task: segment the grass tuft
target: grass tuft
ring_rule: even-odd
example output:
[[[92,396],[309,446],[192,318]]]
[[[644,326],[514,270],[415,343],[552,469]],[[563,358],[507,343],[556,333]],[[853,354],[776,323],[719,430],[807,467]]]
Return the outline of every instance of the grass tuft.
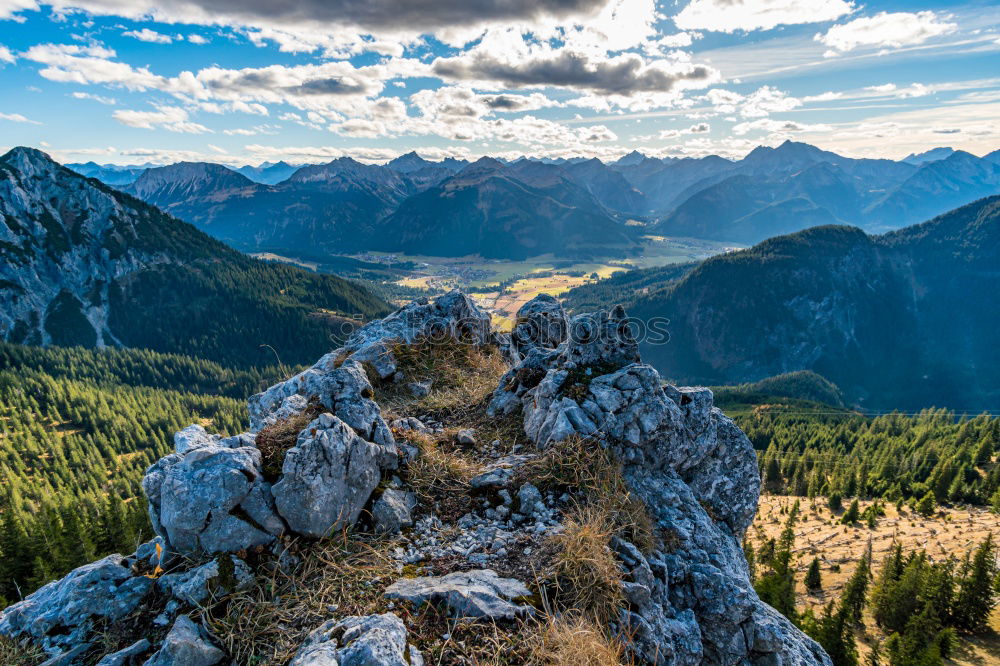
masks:
[[[576,611],[603,627],[617,615],[624,602],[622,572],[610,544],[615,529],[613,516],[603,507],[592,504],[578,506],[569,512],[564,520],[563,531],[551,537],[558,549],[549,578],[552,582],[556,606],[560,609]]]
[[[23,646],[11,639],[4,636],[0,636],[0,664],[7,666],[35,666],[42,663],[46,657],[41,648],[29,643]]]
[[[624,646],[619,642],[609,637],[603,629],[589,620],[578,615],[565,615],[554,618],[550,618],[538,627],[532,641],[531,663],[543,666],[612,666],[626,663]]]
[[[542,490],[567,491],[583,494],[584,503],[598,507],[609,516],[613,534],[633,543],[644,552],[651,552],[656,546],[656,527],[645,504],[632,493],[624,479],[622,466],[613,453],[593,439],[578,437],[570,437],[552,445],[539,456],[529,461],[520,471],[516,484],[530,482]]]

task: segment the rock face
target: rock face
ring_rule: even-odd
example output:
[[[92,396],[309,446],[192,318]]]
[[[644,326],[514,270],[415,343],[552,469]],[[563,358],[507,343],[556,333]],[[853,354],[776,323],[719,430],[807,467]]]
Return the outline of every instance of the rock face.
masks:
[[[511,620],[518,616],[530,614],[532,610],[530,606],[518,605],[509,600],[530,596],[531,592],[523,583],[514,579],[499,577],[493,570],[486,569],[464,572],[457,572],[438,577],[403,578],[391,585],[384,595],[390,599],[407,601],[417,606],[427,603],[441,603],[447,606],[455,618],[487,618],[497,620],[504,619]]]
[[[328,621],[312,632],[288,666],[422,666],[424,662],[419,652],[414,647],[407,644],[407,629],[399,617],[391,613],[379,615],[348,617],[340,621]]]
[[[626,593],[630,608],[622,610],[616,628],[630,638],[638,657],[650,664],[830,664],[822,648],[756,597],[740,543],[756,512],[760,486],[755,454],[745,435],[714,406],[710,389],[662,387],[658,372],[641,363],[623,311],[616,311],[578,316],[572,319],[568,336],[555,351],[542,356],[530,353],[507,376],[543,375],[530,387],[501,382],[490,404],[495,411],[522,411],[526,433],[541,449],[568,437],[582,437],[614,451],[624,467],[625,480],[637,497],[645,502],[658,528],[662,545],[645,555],[632,544],[618,539],[616,550],[627,574]]]

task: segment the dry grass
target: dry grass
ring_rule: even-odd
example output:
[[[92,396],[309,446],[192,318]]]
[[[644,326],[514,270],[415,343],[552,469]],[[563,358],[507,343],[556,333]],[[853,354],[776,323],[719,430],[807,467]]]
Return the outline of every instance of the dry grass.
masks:
[[[614,535],[629,540],[644,552],[649,552],[656,547],[655,525],[645,504],[632,494],[623,476],[622,466],[612,452],[603,447],[593,438],[571,437],[552,445],[538,457],[531,460],[522,468],[515,484],[530,482],[543,490],[568,490],[582,494],[587,504],[596,506],[609,516]]]
[[[615,530],[613,516],[601,506],[588,504],[573,509],[565,518],[563,531],[551,537],[557,549],[548,578],[551,582],[553,595],[557,608],[561,610],[573,610],[603,626],[616,616],[624,601],[622,585],[622,571],[610,546],[610,542]]]
[[[583,616],[563,616],[549,619],[539,625],[532,641],[531,663],[541,666],[612,666],[626,663],[624,647],[621,643],[609,637],[603,629]]]
[[[42,663],[45,659],[45,655],[43,651],[36,646],[31,644],[22,646],[10,639],[0,635],[0,663],[4,666],[35,666]]]
[[[461,412],[486,401],[508,368],[499,350],[492,346],[478,347],[471,344],[449,339],[445,341],[418,341],[411,345],[397,344],[391,351],[397,362],[398,369],[405,377],[404,384],[386,384],[378,388],[378,400],[382,407],[392,413],[407,413],[415,410]],[[432,392],[424,398],[415,398],[405,388],[405,382],[432,380]]]
[[[325,410],[317,400],[312,399],[304,411],[283,420],[278,421],[260,430],[255,439],[256,447],[260,450],[262,459],[262,468],[266,479],[272,481],[280,477],[285,456],[288,450],[295,446],[299,434],[311,421]]]
[[[287,663],[309,632],[330,618],[386,612],[387,608],[382,591],[400,576],[397,563],[389,554],[393,541],[344,536],[299,547],[293,544],[292,551],[303,560],[301,566],[289,574],[275,569],[270,575],[259,570],[254,588],[231,596],[202,612],[205,619],[235,663],[247,666]]]
[[[407,481],[417,494],[424,499],[431,499],[442,492],[468,491],[470,480],[481,471],[481,467],[454,447],[447,439],[438,439],[429,435],[407,432],[406,439],[419,448],[419,454],[407,467]]]

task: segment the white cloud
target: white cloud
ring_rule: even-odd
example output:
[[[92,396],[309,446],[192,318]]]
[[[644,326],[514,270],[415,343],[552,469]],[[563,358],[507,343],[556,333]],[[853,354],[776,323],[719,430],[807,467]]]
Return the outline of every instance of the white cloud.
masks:
[[[839,92],[828,91],[817,95],[807,96],[802,98],[803,103],[819,102],[824,101],[832,101],[840,98],[844,95]]]
[[[747,95],[724,89],[711,89],[702,97],[713,105],[714,111],[718,114],[732,114],[738,111],[740,115],[746,118],[765,117],[771,113],[788,111],[801,106],[802,100],[791,96],[784,91],[766,85]]]
[[[72,97],[79,99],[83,99],[95,101],[107,105],[113,105],[117,104],[117,100],[113,98],[107,97],[85,92],[73,92]]]
[[[0,120],[4,120],[13,122],[40,125],[41,123],[30,119],[18,113],[0,113]]]
[[[194,44],[199,45],[203,45],[209,43],[208,39],[200,34],[192,33],[187,36],[187,41]]]
[[[172,132],[198,134],[211,132],[212,130],[200,124],[189,121],[188,112],[182,108],[169,106],[159,106],[156,111],[116,110],[112,115],[120,123],[134,128],[151,129],[161,128]]]
[[[245,136],[268,135],[277,135],[281,126],[266,124],[255,126],[251,128],[245,128],[229,129],[223,130],[223,134],[231,136]]]
[[[140,30],[132,30],[124,32],[123,36],[131,37],[144,42],[167,44],[172,43],[173,39],[171,36],[157,32],[148,28],[144,28]]]
[[[39,74],[45,78],[58,82],[84,84],[102,84],[134,90],[165,89],[167,81],[162,77],[154,75],[146,68],[134,69],[129,64],[109,60],[115,56],[115,51],[97,45],[87,46],[73,45],[41,44],[32,47],[23,54],[23,58],[47,65]]]
[[[890,13],[882,11],[874,16],[859,18],[844,24],[833,26],[824,34],[817,34],[814,39],[839,52],[845,52],[864,46],[887,48],[897,48],[908,45],[920,44],[931,38],[954,31],[957,27],[956,23],[943,22],[939,16],[931,11],[923,11],[915,13],[901,12]]]
[[[676,130],[678,129],[670,129],[661,131],[656,137],[660,139],[670,139],[679,137],[688,134],[704,134],[710,132],[711,128],[708,123],[698,123],[686,129]]]
[[[0,63],[14,63],[16,59],[12,52],[6,47],[0,44]]]
[[[676,25],[683,30],[701,30],[732,33],[736,31],[767,30],[782,25],[812,23],[834,20],[854,10],[854,3],[843,0],[693,0],[673,19]]]
[[[759,131],[784,134],[813,131],[826,131],[830,129],[829,125],[813,124],[805,124],[790,120],[779,120],[766,118],[756,120],[743,122],[736,125],[731,129],[734,135],[741,136],[753,131]]]

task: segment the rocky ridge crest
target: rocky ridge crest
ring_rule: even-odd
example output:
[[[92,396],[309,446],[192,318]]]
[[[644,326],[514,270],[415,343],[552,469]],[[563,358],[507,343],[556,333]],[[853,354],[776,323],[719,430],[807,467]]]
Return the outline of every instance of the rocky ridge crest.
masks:
[[[522,308],[512,335],[493,333],[488,315],[465,296],[455,291],[432,302],[417,302],[358,330],[345,346],[323,357],[312,367],[250,399],[250,432],[224,438],[192,425],[175,435],[175,451],[150,467],[143,481],[156,538],[128,556],[113,555],[74,571],[0,613],[0,635],[41,645],[55,664],[210,666],[232,660],[205,620],[212,604],[255,585],[255,580],[306,566],[297,544],[353,531],[378,533],[393,563],[372,614],[344,614],[331,604],[324,622],[316,622],[288,663],[298,666],[423,664],[419,608],[442,608],[457,622],[487,619],[509,627],[518,619],[574,612],[554,605],[543,580],[531,578],[517,563],[540,561],[580,501],[572,489],[534,485],[526,471],[567,441],[616,458],[626,493],[640,500],[652,521],[648,543],[633,543],[623,532],[608,540],[621,600],[603,627],[638,664],[830,664],[820,647],[756,597],[740,543],[756,511],[760,487],[755,454],[745,435],[713,405],[709,389],[663,386],[655,369],[642,363],[622,309],[568,318],[555,298],[541,296]],[[490,419],[515,421],[524,444],[507,445],[498,438],[486,444],[475,429],[448,430],[431,415],[398,412],[421,402],[392,401],[394,413],[385,417],[377,398],[409,392],[421,399],[437,390],[431,378],[411,376],[406,357],[412,347],[431,344],[493,350],[510,364],[495,390],[481,402]],[[462,487],[431,498],[417,481],[417,471],[442,455],[426,442],[444,435],[477,457]],[[106,654],[97,637],[103,627],[126,620],[159,629]]]

